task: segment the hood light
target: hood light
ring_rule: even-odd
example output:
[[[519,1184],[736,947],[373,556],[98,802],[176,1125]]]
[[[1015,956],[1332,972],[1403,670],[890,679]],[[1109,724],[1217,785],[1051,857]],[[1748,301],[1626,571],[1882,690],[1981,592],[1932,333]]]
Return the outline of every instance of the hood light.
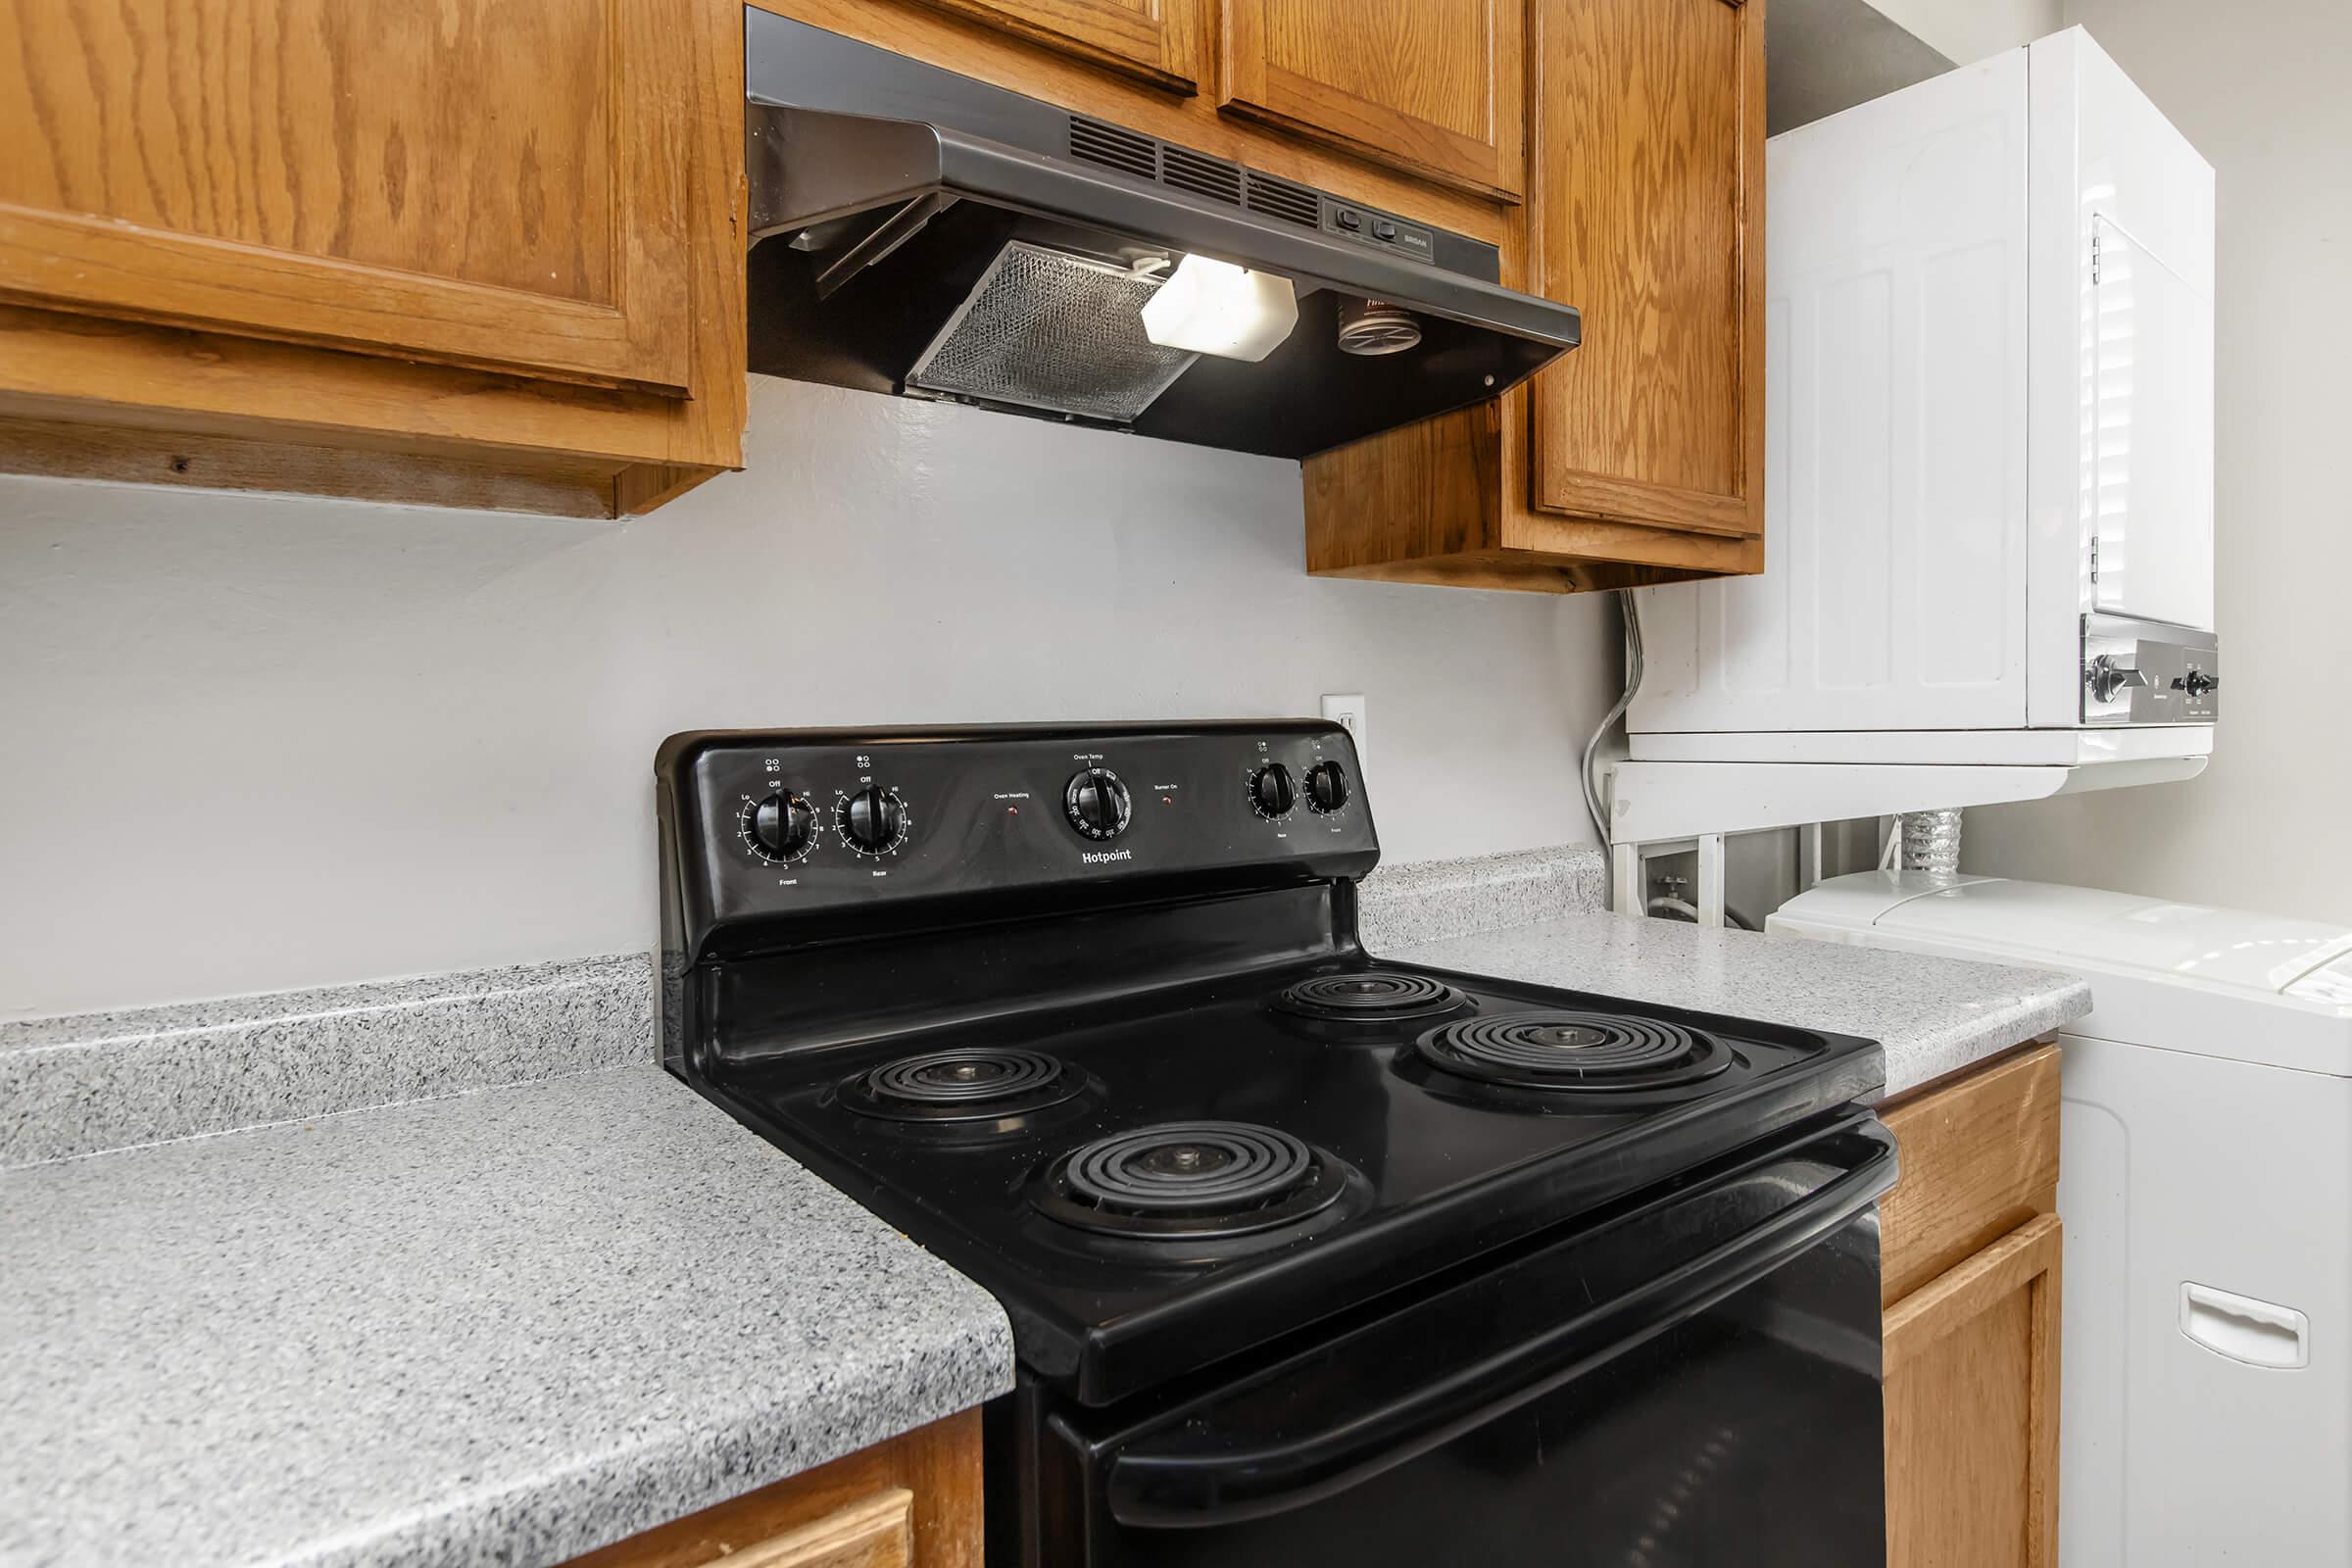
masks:
[[[1158,346],[1254,363],[1260,361],[1289,336],[1298,321],[1295,286],[1289,277],[1249,270],[1197,254],[1184,257],[1170,276],[1140,309],[1146,335]]]

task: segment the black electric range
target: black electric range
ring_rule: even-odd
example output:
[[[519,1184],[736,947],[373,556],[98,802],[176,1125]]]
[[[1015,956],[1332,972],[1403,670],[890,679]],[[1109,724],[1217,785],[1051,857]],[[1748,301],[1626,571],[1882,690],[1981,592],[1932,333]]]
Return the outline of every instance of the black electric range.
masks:
[[[997,1295],[1014,1326],[1019,1387],[987,1416],[991,1563],[1864,1563],[1883,1551],[1876,1198],[1893,1179],[1892,1144],[1865,1106],[1884,1071],[1872,1042],[1376,960],[1355,940],[1354,888],[1379,852],[1351,743],[1337,725],[1270,721],[1116,727],[693,734],[661,751],[664,1058],[674,1072]]]

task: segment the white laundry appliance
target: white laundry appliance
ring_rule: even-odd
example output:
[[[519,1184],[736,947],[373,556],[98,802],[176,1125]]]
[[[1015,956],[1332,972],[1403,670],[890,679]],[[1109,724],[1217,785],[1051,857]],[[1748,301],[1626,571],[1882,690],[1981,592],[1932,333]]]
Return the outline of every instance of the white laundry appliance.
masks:
[[[2060,1217],[2064,1225],[2060,1568],[2352,1568],[2352,928],[2119,894],[2002,879],[1871,871],[1822,882],[1776,912],[1769,929],[1820,939],[2070,969],[2090,981],[2095,1010],[2063,1035]]]
[[[1646,668],[1628,715],[1630,758],[1619,769],[1610,837],[1616,844],[2000,801],[2189,775],[2212,750],[2222,675],[2213,615],[2214,181],[2212,168],[2079,26],[1776,136],[1768,145],[1766,567],[1761,575],[1639,591]]]

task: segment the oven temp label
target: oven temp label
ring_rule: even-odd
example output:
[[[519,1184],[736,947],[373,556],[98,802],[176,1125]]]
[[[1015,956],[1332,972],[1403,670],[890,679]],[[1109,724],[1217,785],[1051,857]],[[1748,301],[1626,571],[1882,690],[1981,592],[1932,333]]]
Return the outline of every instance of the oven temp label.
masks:
[[[1134,852],[1129,848],[1115,851],[1082,852],[1081,857],[1082,863],[1097,864],[1132,860]]]

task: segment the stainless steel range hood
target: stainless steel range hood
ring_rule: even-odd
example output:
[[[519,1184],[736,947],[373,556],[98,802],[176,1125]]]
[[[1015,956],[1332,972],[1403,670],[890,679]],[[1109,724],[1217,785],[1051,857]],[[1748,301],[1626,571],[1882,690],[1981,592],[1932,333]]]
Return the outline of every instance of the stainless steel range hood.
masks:
[[[750,368],[756,371],[895,394],[939,398],[1234,450],[1299,458],[1491,397],[1578,344],[1575,309],[1500,287],[1494,247],[1053,106],[753,8],[746,13],[750,238]],[[1256,363],[1152,342],[1140,309],[1192,257],[1290,282],[1298,322]]]

